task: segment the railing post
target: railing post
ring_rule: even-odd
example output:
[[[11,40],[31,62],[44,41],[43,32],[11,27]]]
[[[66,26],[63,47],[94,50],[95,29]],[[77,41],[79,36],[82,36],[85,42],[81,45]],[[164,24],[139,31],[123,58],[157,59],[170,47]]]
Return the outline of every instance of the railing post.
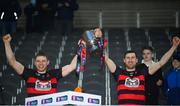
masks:
[[[102,28],[103,27],[102,16],[102,11],[100,11],[99,14],[99,28]]]
[[[136,20],[137,26],[136,24],[137,28],[140,28],[140,13],[138,11],[136,15],[137,16]]]
[[[176,21],[175,26],[177,28],[179,28],[179,12],[177,10],[175,14],[175,21],[176,19],[175,23]]]

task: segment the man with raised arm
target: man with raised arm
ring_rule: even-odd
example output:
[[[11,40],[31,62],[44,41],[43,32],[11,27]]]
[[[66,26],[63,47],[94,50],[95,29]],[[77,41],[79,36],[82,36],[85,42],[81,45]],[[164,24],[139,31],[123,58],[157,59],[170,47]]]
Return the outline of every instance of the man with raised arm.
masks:
[[[172,55],[179,45],[180,41],[180,39],[177,37],[173,37],[172,43],[172,47],[163,55],[159,62],[153,63],[155,64],[151,64],[147,67],[145,64],[141,64],[137,65],[138,61],[136,53],[133,51],[127,51],[124,55],[123,61],[125,65],[125,69],[121,68],[117,65],[107,56],[105,56],[105,63],[109,69],[109,70],[113,75],[118,83],[117,85],[118,97],[118,104],[121,105],[144,105],[146,102],[146,98],[145,91],[146,93],[145,83],[145,79],[148,75],[152,75],[156,72],[164,65],[165,65]]]
[[[10,43],[12,38],[11,37],[8,33],[7,35],[3,36],[3,40],[5,48],[6,56],[9,63],[12,68],[21,76],[25,79],[27,88],[26,89],[28,96],[36,96],[46,94],[56,93],[57,91],[57,84],[59,79],[68,75],[74,70],[75,70],[77,61],[77,55],[75,55],[70,64],[63,67],[59,69],[54,69],[48,70],[49,61],[48,57],[45,53],[39,52],[35,57],[34,66],[35,64],[36,69],[29,69],[19,62],[16,59],[13,53]]]

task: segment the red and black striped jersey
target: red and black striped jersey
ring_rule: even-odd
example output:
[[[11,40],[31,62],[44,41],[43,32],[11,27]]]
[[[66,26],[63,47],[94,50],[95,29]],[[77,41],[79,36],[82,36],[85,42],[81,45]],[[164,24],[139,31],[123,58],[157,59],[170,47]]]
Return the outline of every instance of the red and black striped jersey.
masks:
[[[118,94],[118,104],[123,105],[144,105],[145,103],[146,98],[145,93],[145,80],[146,74],[144,73],[149,71],[144,71],[149,69],[143,64],[137,66],[135,71],[131,72],[126,71],[125,69],[119,68],[119,66],[117,66],[115,73],[113,73],[114,76],[117,82],[117,89],[116,87]]]
[[[33,96],[37,96],[40,95],[56,93],[57,91],[57,84],[59,79],[62,78],[62,73],[61,69],[57,69],[49,70],[45,73],[43,74],[38,73],[36,70],[32,70],[32,69],[25,68],[22,75],[21,76],[25,79],[26,83],[26,91],[29,97]]]

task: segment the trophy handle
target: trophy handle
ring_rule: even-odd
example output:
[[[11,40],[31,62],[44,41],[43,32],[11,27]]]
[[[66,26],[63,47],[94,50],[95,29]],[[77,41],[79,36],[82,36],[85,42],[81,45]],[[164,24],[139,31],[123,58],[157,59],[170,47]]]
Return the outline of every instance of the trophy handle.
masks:
[[[80,73],[79,74],[78,85],[74,90],[76,92],[83,92],[82,86],[83,78],[83,72],[85,71],[86,57],[86,47],[85,47],[83,43],[82,45],[82,41],[79,45],[78,56],[79,58],[77,63],[76,72]]]
[[[74,90],[76,92],[83,92],[82,84],[83,78],[83,73],[82,70],[79,74],[78,85]]]

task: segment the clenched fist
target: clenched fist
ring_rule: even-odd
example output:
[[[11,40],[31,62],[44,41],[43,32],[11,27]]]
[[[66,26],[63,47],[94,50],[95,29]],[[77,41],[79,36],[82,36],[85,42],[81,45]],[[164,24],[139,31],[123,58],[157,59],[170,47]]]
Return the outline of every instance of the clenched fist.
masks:
[[[173,36],[172,42],[173,46],[177,47],[178,45],[179,47],[180,41],[179,37],[175,36],[174,38]]]
[[[3,42],[5,43],[9,43],[12,39],[13,38],[9,35],[11,34],[7,34],[3,36]]]

